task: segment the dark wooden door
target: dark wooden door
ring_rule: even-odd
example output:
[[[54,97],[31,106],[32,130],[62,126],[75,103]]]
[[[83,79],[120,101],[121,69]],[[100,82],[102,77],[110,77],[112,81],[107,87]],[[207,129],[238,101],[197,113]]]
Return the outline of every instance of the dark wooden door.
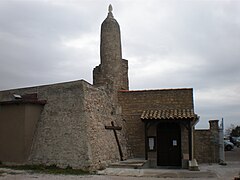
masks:
[[[181,130],[179,125],[175,123],[160,123],[157,128],[157,165],[160,166],[181,166]]]

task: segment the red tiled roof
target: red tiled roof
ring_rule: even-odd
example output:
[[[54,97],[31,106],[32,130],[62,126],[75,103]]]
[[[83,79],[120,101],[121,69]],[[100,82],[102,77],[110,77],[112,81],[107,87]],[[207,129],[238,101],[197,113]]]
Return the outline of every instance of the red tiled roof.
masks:
[[[194,114],[194,110],[192,109],[168,109],[164,110],[147,110],[142,112],[141,119],[173,119],[181,119],[192,118],[196,117],[196,114]]]

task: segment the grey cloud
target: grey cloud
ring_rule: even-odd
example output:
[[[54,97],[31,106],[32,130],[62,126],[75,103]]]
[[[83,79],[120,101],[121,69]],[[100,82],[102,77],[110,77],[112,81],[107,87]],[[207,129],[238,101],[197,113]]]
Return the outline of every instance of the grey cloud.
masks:
[[[232,0],[226,1],[185,1],[170,0],[156,1],[152,0],[146,1],[141,0],[125,1],[112,0],[113,12],[115,17],[121,26],[123,58],[129,59],[130,89],[153,89],[166,88],[193,87],[195,93],[196,111],[201,116],[200,127],[207,127],[206,119],[226,117],[228,124],[232,122],[237,123],[240,98],[237,94],[240,81],[240,60],[240,2]],[[99,43],[100,23],[106,18],[108,2],[102,0],[98,1],[86,1],[70,0],[49,1],[1,0],[0,5],[0,89],[4,89],[82,79],[92,82],[92,68],[99,64]],[[76,48],[72,40],[78,40]],[[69,46],[65,45],[70,42]]]

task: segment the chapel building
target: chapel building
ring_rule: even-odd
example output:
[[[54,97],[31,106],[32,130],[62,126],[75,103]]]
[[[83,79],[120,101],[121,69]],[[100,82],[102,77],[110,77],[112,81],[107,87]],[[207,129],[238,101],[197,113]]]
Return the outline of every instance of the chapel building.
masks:
[[[0,161],[4,163],[56,165],[60,167],[71,167],[86,170],[95,170],[107,167],[114,162],[130,159],[143,159],[144,167],[153,168],[167,166],[187,168],[197,169],[197,161],[211,163],[219,161],[218,136],[218,120],[210,121],[210,130],[198,131],[194,128],[200,117],[194,111],[193,88],[146,90],[129,90],[128,79],[128,61],[122,58],[120,27],[113,15],[111,5],[108,14],[101,26],[100,64],[93,69],[93,84],[81,80],[70,82],[0,91]]]

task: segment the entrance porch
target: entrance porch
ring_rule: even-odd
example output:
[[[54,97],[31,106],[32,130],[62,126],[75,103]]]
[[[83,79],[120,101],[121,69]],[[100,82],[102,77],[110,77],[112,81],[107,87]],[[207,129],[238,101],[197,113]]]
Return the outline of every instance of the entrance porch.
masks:
[[[173,109],[169,110],[151,110],[143,111],[140,119],[144,122],[145,136],[145,160],[148,160],[149,167],[154,168],[160,167],[165,168],[185,168],[196,169],[197,164],[193,164],[192,162],[197,162],[194,160],[193,147],[193,135],[192,131],[198,119],[197,115],[193,111],[192,109]]]

